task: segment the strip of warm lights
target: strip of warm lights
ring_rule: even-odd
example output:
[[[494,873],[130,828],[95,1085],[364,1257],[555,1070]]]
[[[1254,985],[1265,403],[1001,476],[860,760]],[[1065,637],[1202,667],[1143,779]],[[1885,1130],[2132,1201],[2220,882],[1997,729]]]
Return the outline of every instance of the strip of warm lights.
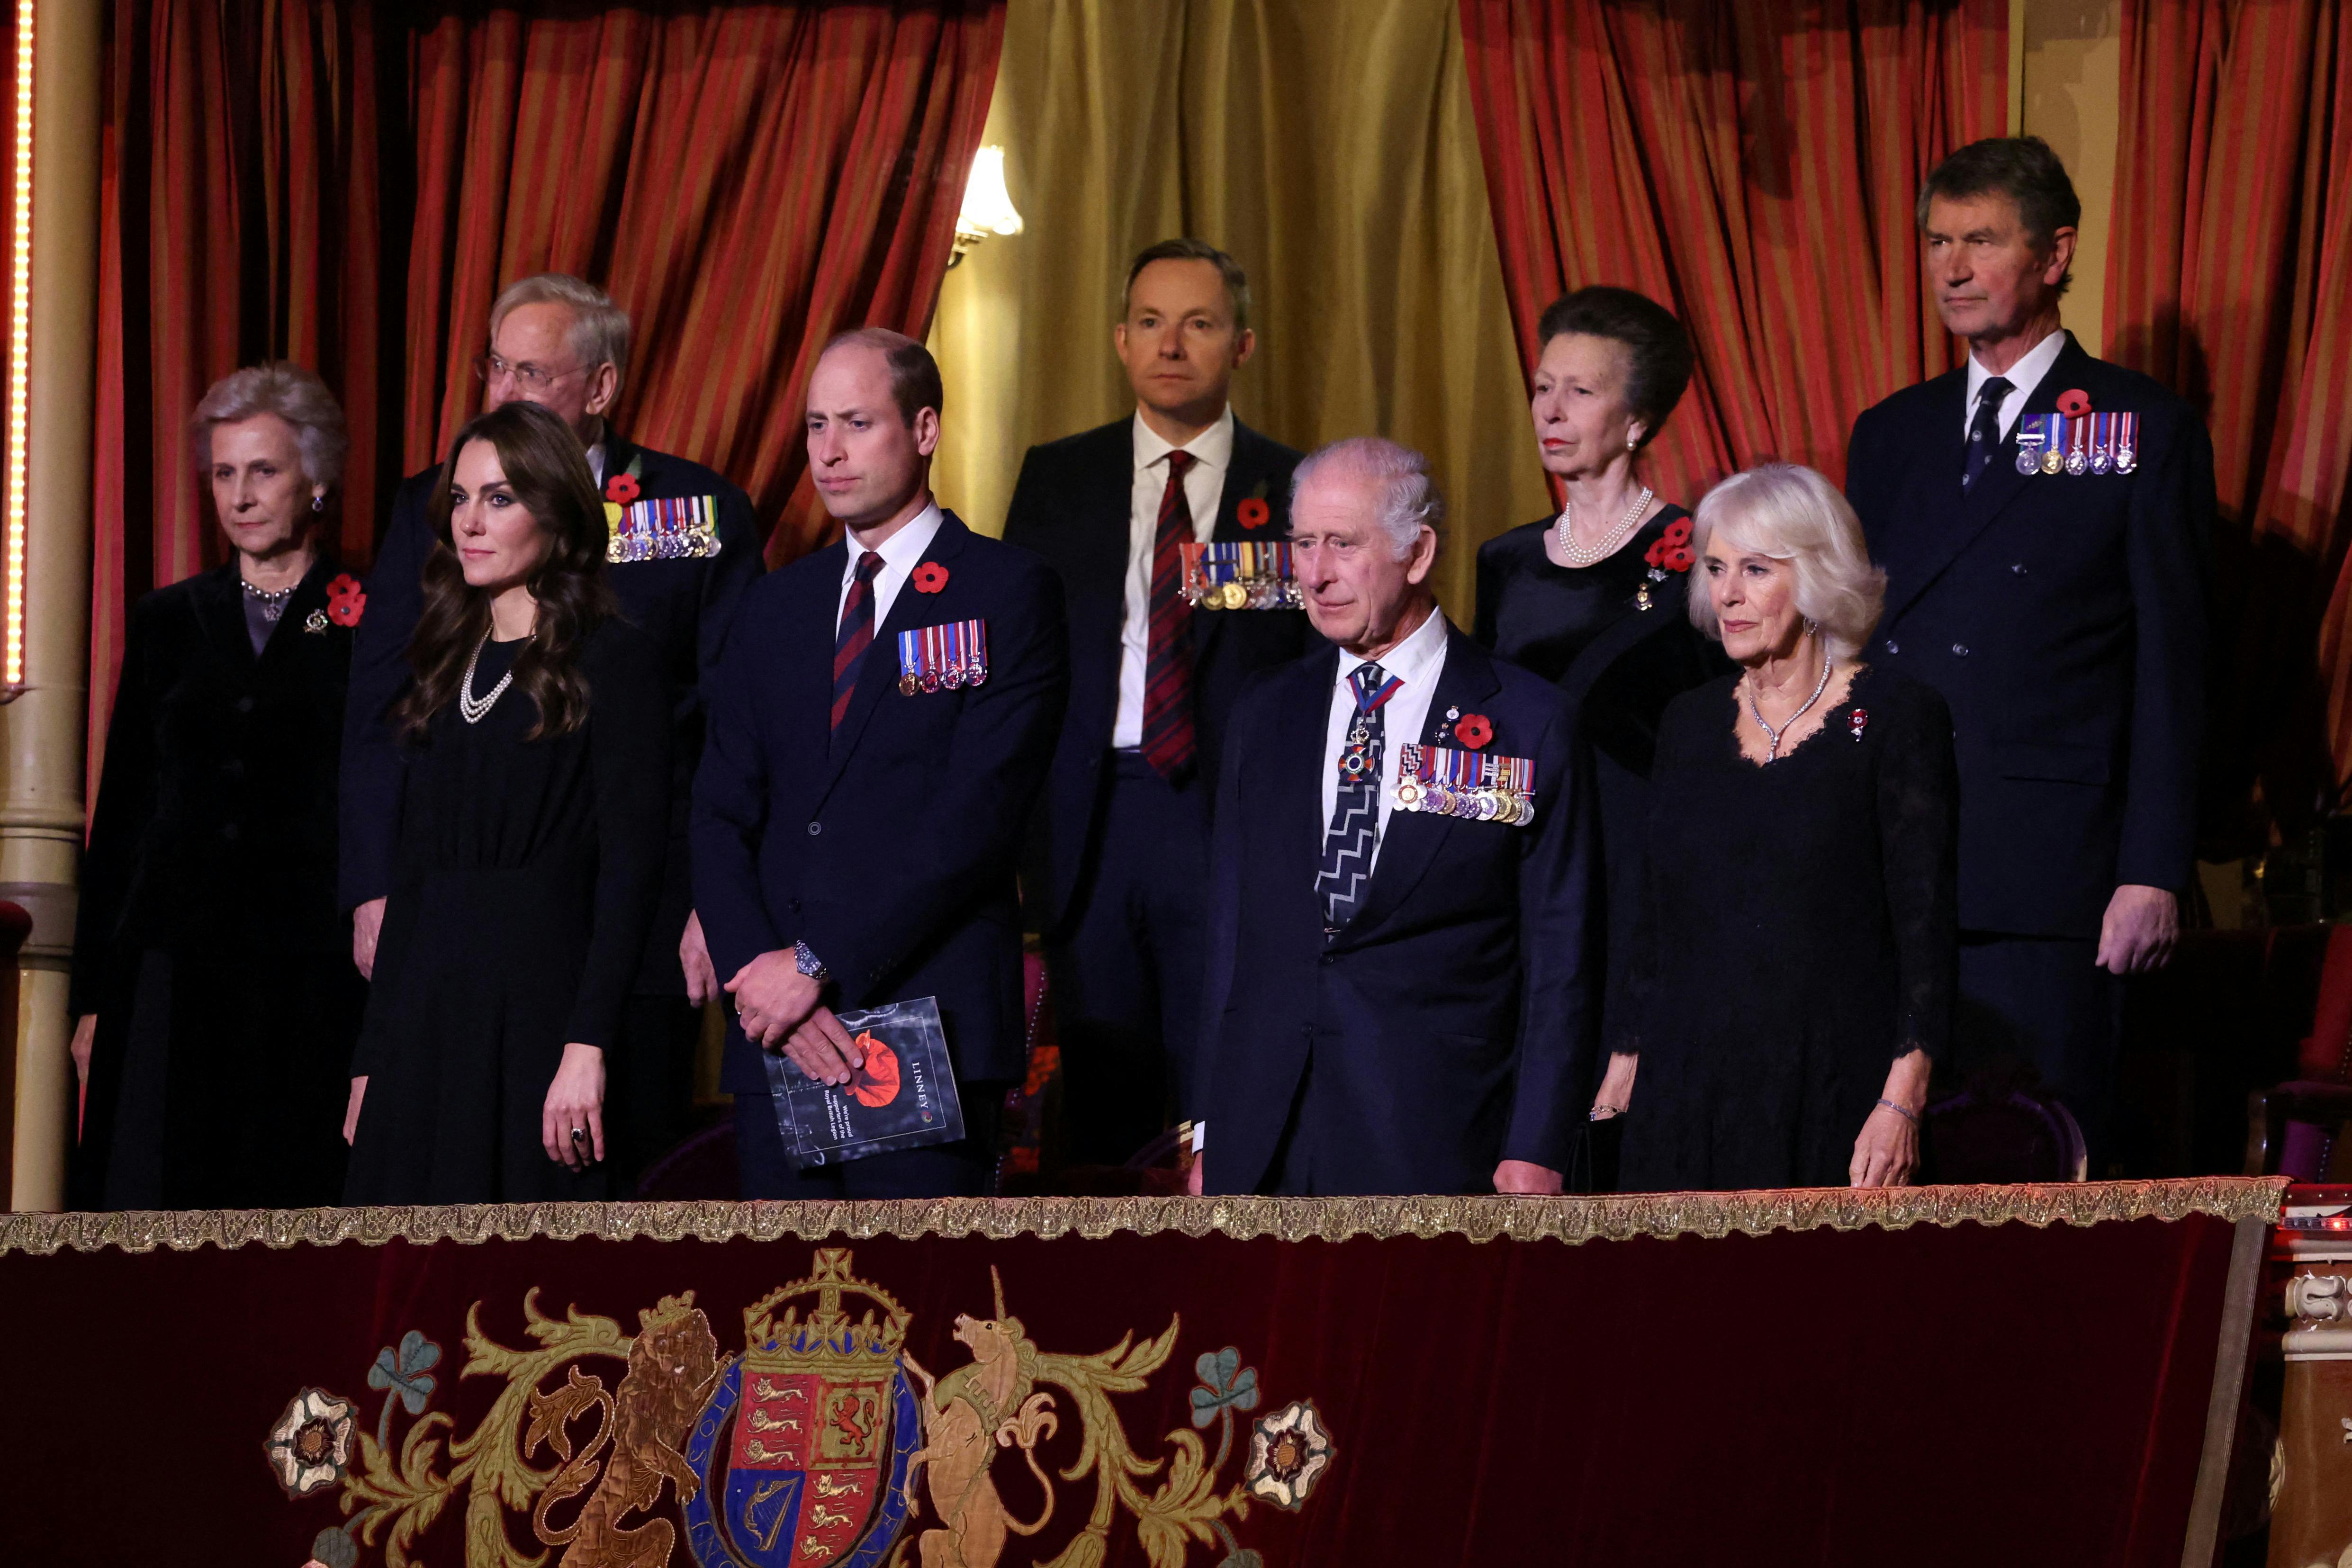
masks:
[[[5,465],[5,648],[0,650],[0,688],[11,696],[24,686],[29,310],[32,215],[35,0],[17,0],[12,238],[9,287],[9,351]]]

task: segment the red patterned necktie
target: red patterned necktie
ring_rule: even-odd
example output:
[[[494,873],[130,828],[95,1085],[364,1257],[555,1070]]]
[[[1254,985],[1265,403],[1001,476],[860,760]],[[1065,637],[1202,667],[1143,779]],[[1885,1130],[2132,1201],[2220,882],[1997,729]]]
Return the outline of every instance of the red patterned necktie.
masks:
[[[883,566],[883,557],[870,550],[862,554],[842,605],[833,669],[833,695],[830,727],[836,731],[844,718],[856,684],[863,659],[872,641],[875,623],[872,583]]]
[[[1150,586],[1146,678],[1140,752],[1156,772],[1174,783],[1192,768],[1195,754],[1189,606],[1182,596],[1181,545],[1192,539],[1193,521],[1182,480],[1194,458],[1177,449],[1168,455],[1169,476],[1159,510]]]

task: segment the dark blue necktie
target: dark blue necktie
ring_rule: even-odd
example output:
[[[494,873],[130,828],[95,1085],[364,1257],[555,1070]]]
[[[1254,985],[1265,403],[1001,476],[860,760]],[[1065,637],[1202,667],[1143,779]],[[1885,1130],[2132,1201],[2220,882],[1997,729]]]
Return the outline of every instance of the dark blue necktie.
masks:
[[[1979,387],[1977,406],[1970,426],[1964,466],[1963,492],[1968,491],[1996,458],[2001,444],[2000,426],[2000,405],[2014,387],[2007,379],[1992,375]]]
[[[1357,706],[1339,760],[1339,782],[1315,886],[1324,903],[1328,929],[1342,927],[1358,912],[1368,887],[1378,835],[1378,808],[1384,746],[1382,707],[1402,682],[1390,679],[1377,664],[1365,662],[1348,677]]]

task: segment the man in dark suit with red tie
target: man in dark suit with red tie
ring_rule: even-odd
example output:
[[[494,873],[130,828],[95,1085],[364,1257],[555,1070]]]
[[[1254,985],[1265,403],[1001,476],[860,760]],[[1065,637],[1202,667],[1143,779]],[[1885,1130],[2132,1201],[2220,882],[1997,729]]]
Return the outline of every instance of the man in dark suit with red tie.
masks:
[[[721,1085],[734,1094],[743,1196],[808,1199],[970,1195],[987,1190],[1003,1090],[1024,1075],[1026,1037],[1015,864],[1020,832],[1042,781],[1067,688],[1061,597],[1050,570],[1030,553],[974,534],[934,500],[927,484],[942,402],[938,366],[919,342],[871,328],[836,337],[812,372],[806,425],[813,482],[845,536],[761,580],[748,595],[712,689],[709,739],[695,788],[694,889],[713,959],[737,1014],[728,1037]],[[802,1172],[793,1168],[761,1051],[780,1052],[811,1079],[845,1086],[863,1058],[835,1013],[936,996],[968,1134],[961,1142],[902,1149]],[[952,632],[961,679],[903,681],[901,633]],[[928,659],[943,638],[909,637],[917,659]],[[984,657],[984,679],[969,679],[973,654]]]
[[[1965,1078],[2003,1058],[2032,1062],[2081,1122],[2094,1174],[2106,1169],[2124,976],[2162,965],[2178,934],[2178,898],[2193,872],[2194,780],[2203,715],[2209,544],[2216,508],[2210,442],[2194,409],[2153,380],[2089,356],[2060,323],[2081,205],[2058,158],[2037,138],[1981,141],[1956,153],[1930,174],[1916,211],[1937,306],[1947,326],[1970,344],[1968,365],[1889,397],[1856,420],[1848,454],[1848,491],[1889,583],[1872,658],[1936,686],[1951,705],[1960,779],[1960,994],[1952,1065]]]
[[[1069,620],[1071,694],[1048,784],[1023,862],[1029,920],[1046,933],[1064,1073],[1069,1156],[1079,1163],[1120,1163],[1170,1123],[1193,1042],[1201,947],[1202,898],[1214,773],[1232,703],[1251,674],[1299,657],[1312,636],[1297,607],[1193,608],[1181,592],[1183,544],[1268,545],[1286,537],[1291,474],[1300,456],[1240,423],[1228,403],[1233,375],[1254,353],[1246,277],[1231,257],[1196,239],[1156,243],[1134,259],[1114,341],[1138,399],[1132,416],[1029,450],[1009,510],[1004,538],[1042,554],[1061,576]]]

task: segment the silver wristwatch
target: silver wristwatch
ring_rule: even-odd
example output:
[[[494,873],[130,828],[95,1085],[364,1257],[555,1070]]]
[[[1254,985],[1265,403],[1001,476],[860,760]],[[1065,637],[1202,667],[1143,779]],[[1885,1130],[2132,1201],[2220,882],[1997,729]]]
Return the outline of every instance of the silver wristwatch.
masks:
[[[796,968],[801,974],[814,979],[822,985],[830,983],[830,973],[804,941],[796,940],[793,945]]]

